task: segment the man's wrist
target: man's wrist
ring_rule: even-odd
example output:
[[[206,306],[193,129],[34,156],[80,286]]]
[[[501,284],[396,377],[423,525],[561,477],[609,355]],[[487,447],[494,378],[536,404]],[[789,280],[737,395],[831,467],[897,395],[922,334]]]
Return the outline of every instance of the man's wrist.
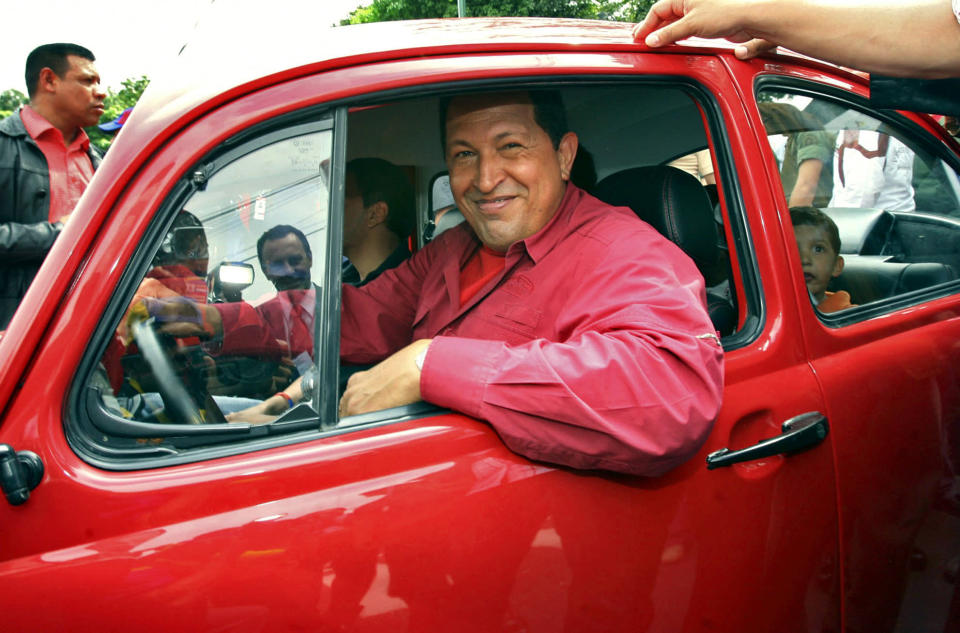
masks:
[[[422,372],[427,352],[429,348],[429,343],[418,354],[415,358],[415,363],[418,371]]]
[[[267,415],[279,415],[291,408],[292,408],[292,401],[289,397],[278,392],[265,400],[262,410]]]

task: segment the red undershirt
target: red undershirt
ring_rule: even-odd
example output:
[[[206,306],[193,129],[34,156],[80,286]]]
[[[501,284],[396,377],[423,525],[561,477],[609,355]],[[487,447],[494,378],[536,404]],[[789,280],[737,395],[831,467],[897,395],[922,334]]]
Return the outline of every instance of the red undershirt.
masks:
[[[460,301],[461,307],[492,279],[504,269],[505,254],[494,251],[485,246],[481,246],[470,258],[466,263],[460,273]]]

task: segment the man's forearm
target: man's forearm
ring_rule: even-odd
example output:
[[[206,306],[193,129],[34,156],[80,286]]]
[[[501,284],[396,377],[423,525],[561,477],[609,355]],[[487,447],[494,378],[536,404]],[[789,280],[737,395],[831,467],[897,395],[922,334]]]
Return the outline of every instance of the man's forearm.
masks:
[[[488,421],[511,449],[533,459],[584,469],[598,469],[656,477],[686,460],[701,446],[719,409],[722,390],[722,351],[715,336],[674,335],[639,329],[602,334],[596,331],[562,344],[539,339],[518,347],[494,341],[440,337],[433,340],[420,383],[424,400]]]
[[[815,198],[821,172],[823,168],[823,163],[819,160],[813,159],[803,160],[799,168],[797,179],[792,192],[788,193],[788,206],[792,207],[801,206],[808,206],[812,205]]]
[[[960,24],[952,13],[951,0],[659,0],[634,32],[636,37],[652,46],[664,46],[688,37],[725,38],[745,44],[737,49],[738,57],[749,58],[769,48],[770,44],[779,45],[803,54],[867,72],[906,77],[936,78],[960,76]],[[750,37],[766,41],[747,41]]]
[[[934,78],[960,76],[960,24],[952,14],[949,0],[919,0],[915,2],[872,0],[780,0],[769,3],[769,10],[757,11],[749,17],[756,37],[763,38],[789,49],[845,66],[869,72],[898,76]]]

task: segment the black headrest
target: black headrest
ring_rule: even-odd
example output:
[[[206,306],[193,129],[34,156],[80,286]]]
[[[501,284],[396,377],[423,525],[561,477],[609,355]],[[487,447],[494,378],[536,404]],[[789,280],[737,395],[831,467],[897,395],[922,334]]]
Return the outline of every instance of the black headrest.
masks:
[[[649,223],[663,235],[675,243],[692,258],[701,271],[709,269],[717,261],[717,230],[711,202],[703,186],[697,178],[677,168],[663,165],[631,168],[613,174],[600,181],[594,191],[595,196],[611,205],[629,207],[643,220]]]

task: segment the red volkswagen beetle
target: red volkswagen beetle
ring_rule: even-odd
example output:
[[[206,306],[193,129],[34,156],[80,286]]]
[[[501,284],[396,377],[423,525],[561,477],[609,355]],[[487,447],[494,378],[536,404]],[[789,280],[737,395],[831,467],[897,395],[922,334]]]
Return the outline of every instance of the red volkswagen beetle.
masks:
[[[960,179],[960,148],[927,115],[873,109],[861,77],[797,55],[738,62],[727,45],[699,40],[653,52],[632,43],[629,24],[507,18],[401,22],[325,29],[288,14],[281,24],[218,25],[225,35],[189,44],[166,79],[158,76],[133,112],[0,341],[0,579],[3,630],[69,631],[691,631],[949,631],[960,623]],[[658,226],[693,254],[710,289],[711,313],[726,355],[724,406],[699,454],[663,477],[643,478],[554,467],[511,453],[486,423],[423,403],[338,420],[337,401],[344,375],[338,351],[345,163],[355,157],[380,157],[404,168],[416,192],[415,250],[451,222],[438,126],[438,100],[471,90],[558,89],[573,128],[592,156],[580,186],[618,198],[656,226],[664,197],[636,194],[633,185],[666,170],[687,168],[696,189],[678,211],[681,225],[695,228],[699,247]],[[257,262],[257,238],[277,224],[297,226],[309,240],[316,305],[313,355],[279,359],[260,354],[221,353],[210,340],[171,337],[130,318],[139,297],[173,295],[197,303],[259,303],[274,290]],[[801,138],[828,138],[820,167],[834,184],[820,205],[838,226],[846,268],[831,284],[850,293],[854,307],[825,315],[810,302],[781,175]],[[227,423],[218,412],[267,397],[298,372],[314,377],[307,400],[267,424]],[[875,193],[852,202],[837,195],[852,182]],[[854,132],[866,153],[842,145]],[[804,116],[768,116],[770,107]]]

